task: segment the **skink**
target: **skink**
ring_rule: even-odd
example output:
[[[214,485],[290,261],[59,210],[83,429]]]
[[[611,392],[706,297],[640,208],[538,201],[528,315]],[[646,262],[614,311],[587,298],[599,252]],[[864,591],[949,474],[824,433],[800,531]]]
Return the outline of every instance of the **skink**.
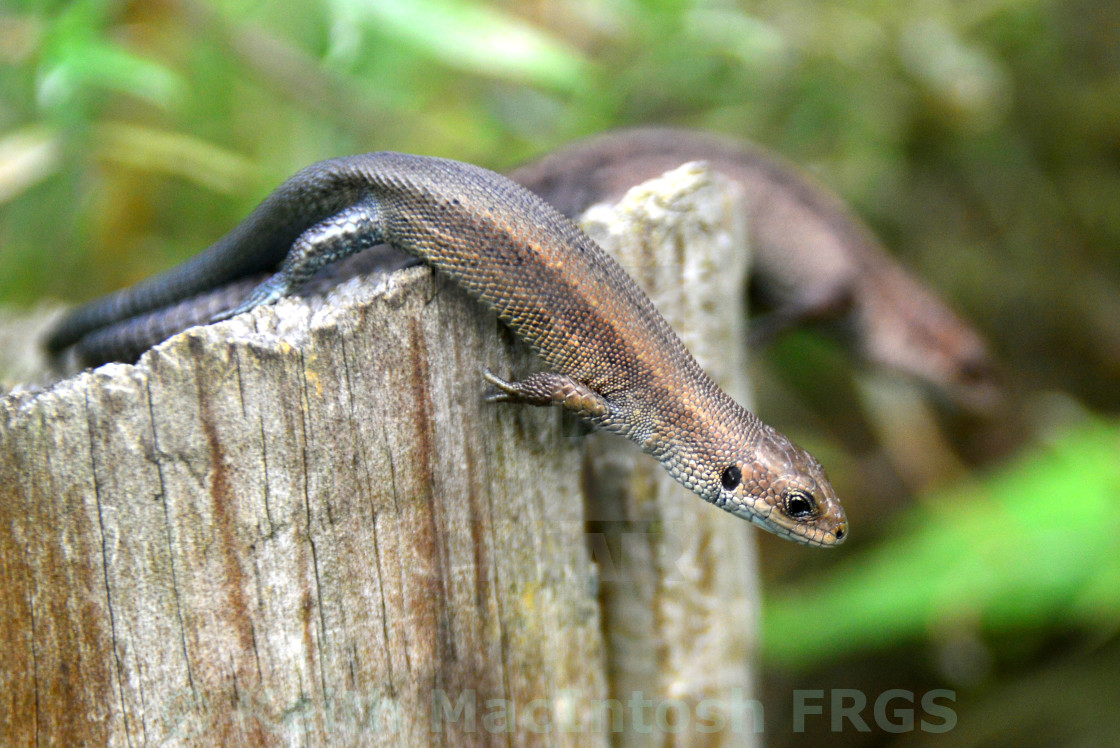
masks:
[[[297,173],[270,195],[244,222],[195,259],[135,287],[79,308],[62,321],[47,345],[59,351],[97,329],[280,265],[280,270],[224,317],[271,302],[293,291],[326,264],[374,244],[387,243],[428,263],[494,309],[502,320],[533,347],[547,368],[518,382],[484,374],[496,390],[490,399],[566,407],[594,426],[623,435],[656,458],[675,479],[707,501],[788,539],[818,546],[833,546],[847,535],[846,516],[822,467],[814,458],[732,400],[709,379],[633,280],[577,227],[540,198],[506,178],[479,167],[448,160],[384,152],[324,161]]]

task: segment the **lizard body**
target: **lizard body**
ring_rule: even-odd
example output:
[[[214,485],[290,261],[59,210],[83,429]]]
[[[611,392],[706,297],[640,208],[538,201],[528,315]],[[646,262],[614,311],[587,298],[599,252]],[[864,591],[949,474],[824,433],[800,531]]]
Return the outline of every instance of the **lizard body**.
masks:
[[[77,309],[60,323],[47,345],[57,351],[101,329],[264,270],[282,266],[238,307],[220,314],[227,317],[289,294],[327,264],[375,244],[387,243],[428,263],[494,309],[504,322],[535,349],[547,368],[521,381],[508,382],[486,373],[497,392],[489,399],[564,406],[595,426],[626,436],[659,460],[674,478],[708,501],[784,537],[817,546],[835,545],[847,534],[847,519],[819,462],[736,403],[709,379],[633,280],[582,231],[543,200],[508,179],[479,167],[442,159],[384,152],[324,161],[304,169],[281,185],[240,225],[193,260],[148,282]]]

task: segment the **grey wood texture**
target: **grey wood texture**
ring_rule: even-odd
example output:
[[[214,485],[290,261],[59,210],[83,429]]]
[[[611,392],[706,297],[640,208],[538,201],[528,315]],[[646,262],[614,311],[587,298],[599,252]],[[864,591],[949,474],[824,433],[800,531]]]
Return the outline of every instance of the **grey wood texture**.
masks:
[[[0,396],[0,634],[7,647],[0,669],[0,737],[3,743],[330,745],[741,745],[753,739],[749,712],[757,598],[753,545],[745,523],[697,499],[624,439],[584,431],[556,409],[485,404],[482,369],[523,376],[538,363],[489,312],[426,267],[348,281],[323,297],[287,300],[225,323],[192,329],[151,350],[136,366],[110,365],[37,389]],[[637,276],[704,366],[739,398],[746,393],[740,364],[745,235],[733,190],[702,167],[690,166],[639,188],[617,209],[595,208],[586,225]]]

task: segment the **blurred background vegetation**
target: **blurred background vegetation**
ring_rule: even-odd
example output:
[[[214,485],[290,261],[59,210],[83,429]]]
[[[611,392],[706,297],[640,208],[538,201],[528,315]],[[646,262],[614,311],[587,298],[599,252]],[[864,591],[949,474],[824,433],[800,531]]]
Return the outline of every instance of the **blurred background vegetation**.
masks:
[[[302,166],[325,157],[381,149],[437,154],[505,169],[585,134],[634,123],[678,124],[736,134],[767,145],[806,167],[848,200],[900,257],[988,337],[1001,362],[1008,395],[1004,406],[989,414],[962,413],[878,372],[866,371],[810,331],[791,334],[759,355],[754,373],[762,416],[807,446],[828,465],[852,519],[851,542],[828,554],[761,537],[766,586],[764,695],[769,744],[918,745],[1112,745],[1120,738],[1120,336],[1120,9],[1113,0],[755,0],[321,0],[295,3],[278,0],[6,0],[0,8],[0,307],[29,306],[44,298],[80,301],[138,280],[197,252],[238,222],[274,186]],[[885,732],[864,712],[872,732],[830,733],[827,717],[806,723],[812,736],[791,733],[792,689],[859,688],[873,698],[887,689],[954,689],[958,724],[948,735]]]

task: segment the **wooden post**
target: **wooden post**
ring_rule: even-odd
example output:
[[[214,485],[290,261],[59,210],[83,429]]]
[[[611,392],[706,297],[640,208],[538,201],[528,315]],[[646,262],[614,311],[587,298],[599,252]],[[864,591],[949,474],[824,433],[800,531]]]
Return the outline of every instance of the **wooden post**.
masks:
[[[0,668],[0,743],[361,745],[739,745],[753,736],[738,714],[749,699],[756,581],[746,525],[673,485],[654,461],[617,437],[586,439],[556,409],[484,404],[481,371],[526,373],[537,362],[493,317],[452,284],[421,267],[346,283],[322,299],[290,300],[222,324],[193,329],[154,349],[135,366],[109,365],[37,390],[0,396],[0,636],[7,646]],[[607,219],[598,210],[589,227],[632,237],[651,260],[623,259],[632,269],[675,293],[654,299],[709,368],[739,348],[739,330],[713,332],[731,321],[741,284],[727,269],[745,255],[734,193],[694,166],[646,189],[647,198]],[[656,273],[687,245],[686,268],[713,268],[729,285]]]
[[[627,727],[617,735],[616,746],[750,746],[763,725],[761,706],[752,699],[758,608],[758,584],[754,538],[745,522],[733,521],[724,511],[696,499],[653,461],[609,435],[593,434],[589,448],[594,477],[589,483],[594,500],[588,502],[589,525],[601,531],[588,537],[608,552],[610,574],[602,573],[602,602],[610,693],[619,699],[640,695],[624,713]],[[748,406],[750,392],[744,369],[745,299],[743,293],[748,269],[741,193],[701,164],[688,164],[631,190],[618,206],[593,209],[584,216],[583,227],[637,279],[703,367],[729,393]]]

